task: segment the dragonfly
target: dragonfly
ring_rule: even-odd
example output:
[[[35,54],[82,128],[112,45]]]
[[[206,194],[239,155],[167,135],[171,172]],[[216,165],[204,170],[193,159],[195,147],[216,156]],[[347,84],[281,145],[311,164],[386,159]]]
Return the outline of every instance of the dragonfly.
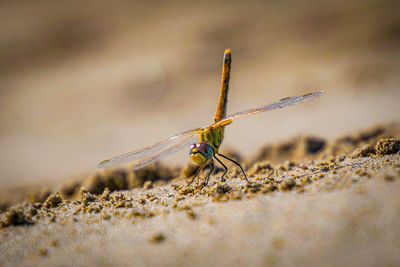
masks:
[[[214,159],[223,166],[224,170],[221,180],[223,181],[228,171],[228,167],[220,160],[223,158],[230,161],[238,166],[247,182],[248,178],[241,164],[225,155],[221,154],[219,150],[223,140],[225,127],[234,121],[241,118],[251,116],[263,112],[296,105],[310,100],[320,96],[324,93],[323,91],[315,92],[299,96],[287,97],[264,106],[245,110],[226,116],[231,66],[231,49],[226,49],[224,54],[223,61],[222,79],[220,96],[214,121],[211,125],[190,130],[177,134],[169,138],[160,141],[150,146],[139,149],[134,151],[119,155],[103,161],[98,164],[98,168],[106,168],[130,162],[133,162],[132,169],[136,170],[155,162],[171,154],[186,148],[190,147],[190,159],[199,166],[188,186],[192,183],[204,167],[211,166],[204,179],[204,185],[208,184],[210,176],[214,170]]]

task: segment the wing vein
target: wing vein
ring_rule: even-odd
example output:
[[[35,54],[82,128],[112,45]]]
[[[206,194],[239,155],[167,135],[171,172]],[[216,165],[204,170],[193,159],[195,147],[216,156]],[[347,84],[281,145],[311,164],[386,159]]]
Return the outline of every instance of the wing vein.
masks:
[[[190,130],[173,136],[169,138],[160,141],[150,146],[146,147],[130,152],[119,155],[103,161],[98,164],[98,168],[105,168],[130,162],[136,160],[142,159],[151,154],[157,153],[159,151],[163,149],[167,146],[173,141],[185,136],[189,135],[191,136],[196,134],[201,128]]]
[[[218,122],[213,124],[213,126],[226,125],[237,119],[262,112],[263,112],[285,107],[292,106],[305,102],[322,95],[324,92],[322,91],[320,92],[311,93],[304,95],[285,98],[267,105],[257,108],[249,109],[231,114],[222,120]]]

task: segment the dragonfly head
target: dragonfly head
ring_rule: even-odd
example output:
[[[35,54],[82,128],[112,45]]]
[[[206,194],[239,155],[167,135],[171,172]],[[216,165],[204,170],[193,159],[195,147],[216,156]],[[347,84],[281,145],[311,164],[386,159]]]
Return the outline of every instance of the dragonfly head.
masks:
[[[190,154],[191,159],[197,164],[200,165],[205,165],[208,161],[212,159],[214,152],[212,146],[204,142],[200,142],[200,143],[193,144],[191,147]]]

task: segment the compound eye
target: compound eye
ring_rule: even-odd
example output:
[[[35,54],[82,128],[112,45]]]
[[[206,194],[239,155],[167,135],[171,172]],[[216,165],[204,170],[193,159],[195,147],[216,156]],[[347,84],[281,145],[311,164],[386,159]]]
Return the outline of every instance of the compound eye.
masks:
[[[192,144],[190,148],[191,150],[195,148],[196,146],[196,144]]]
[[[212,147],[208,144],[203,142],[201,143],[197,143],[196,146],[199,152],[206,156],[206,157],[211,158],[213,153]]]
[[[203,142],[201,143],[197,143],[191,146],[190,156],[191,158],[195,163],[203,166],[205,164],[211,159],[212,159],[213,155],[213,148],[208,144]]]

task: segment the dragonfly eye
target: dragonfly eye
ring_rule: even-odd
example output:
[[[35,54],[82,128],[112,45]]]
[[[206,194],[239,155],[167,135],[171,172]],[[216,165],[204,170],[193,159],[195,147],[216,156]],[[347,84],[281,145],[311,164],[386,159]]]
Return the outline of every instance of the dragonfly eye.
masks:
[[[190,153],[192,160],[196,163],[200,165],[203,165],[207,163],[213,156],[213,149],[209,144],[202,142],[200,143],[198,143],[191,146],[191,150]]]
[[[213,150],[211,146],[211,145],[208,144],[204,142],[201,142],[196,144],[196,147],[200,153],[204,155],[204,156],[208,158],[212,158],[213,154]]]

